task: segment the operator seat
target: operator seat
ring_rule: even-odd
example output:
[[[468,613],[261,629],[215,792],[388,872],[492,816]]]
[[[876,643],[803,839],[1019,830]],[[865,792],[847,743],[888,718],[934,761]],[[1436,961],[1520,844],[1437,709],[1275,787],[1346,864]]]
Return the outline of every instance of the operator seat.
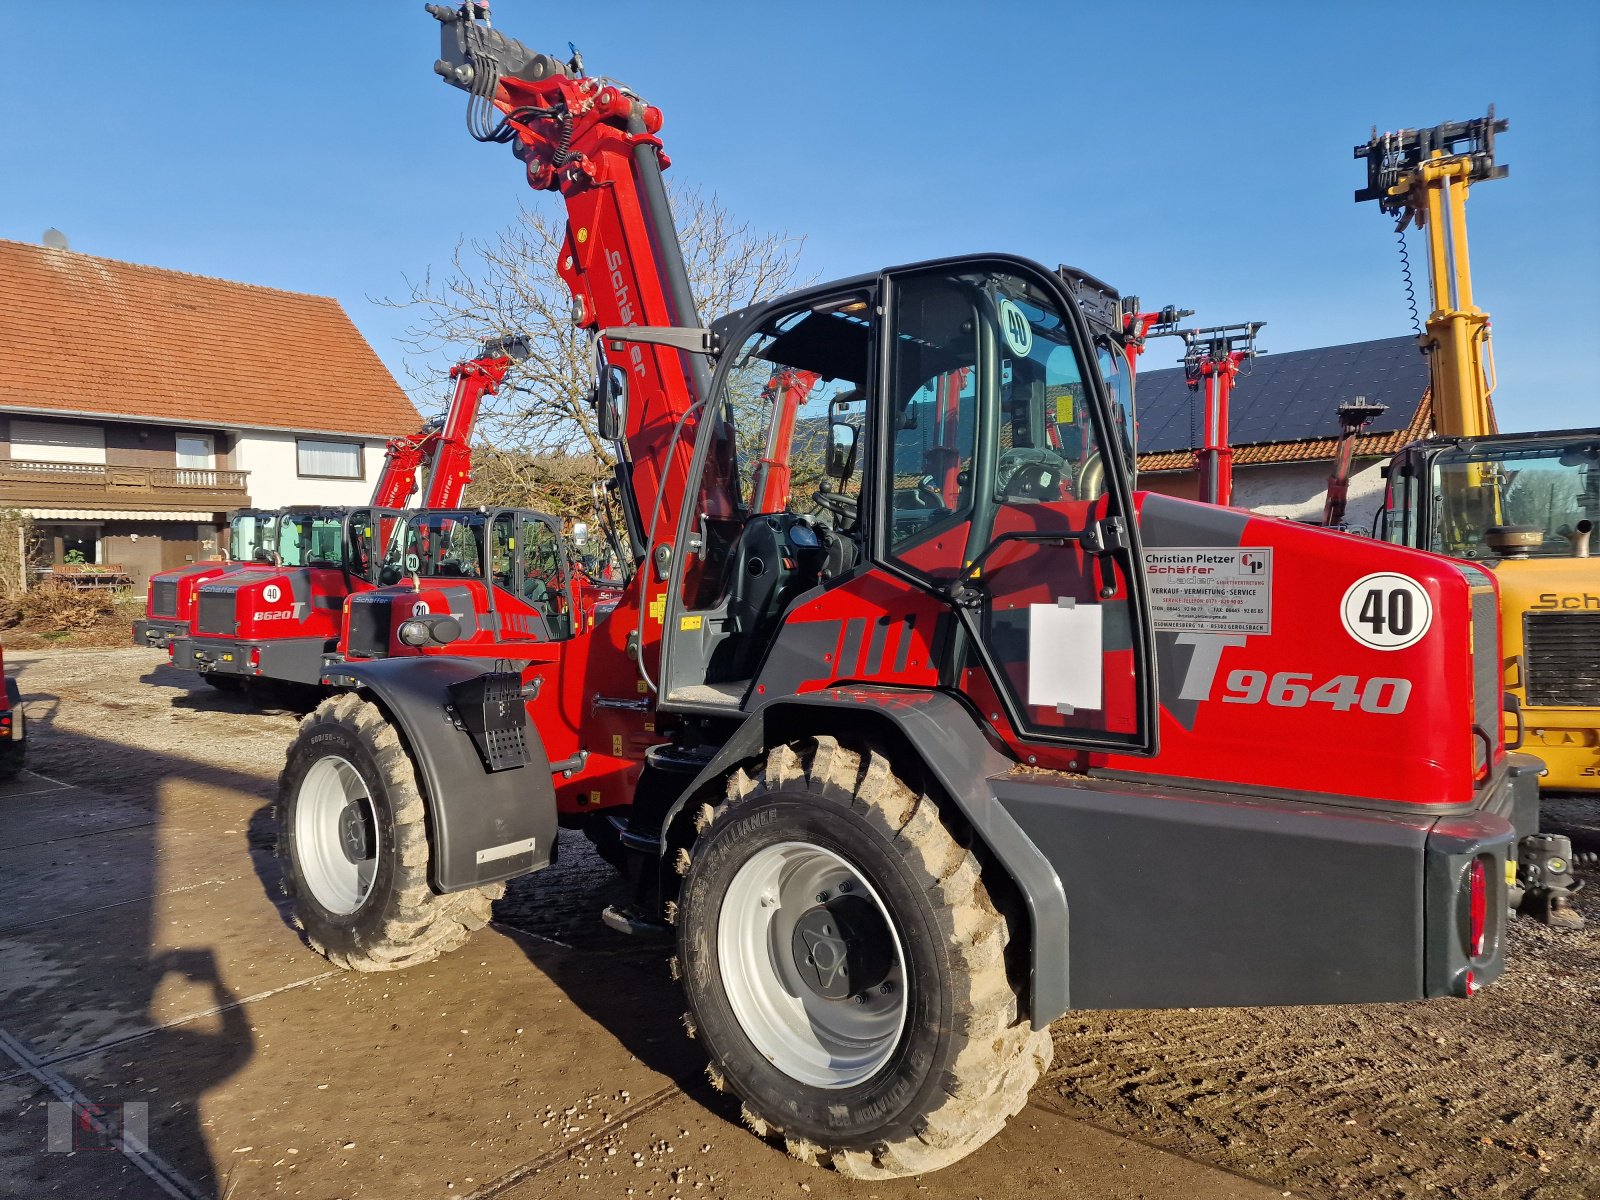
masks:
[[[791,546],[787,531],[797,524],[810,524],[789,513],[754,516],[746,525],[729,559],[725,573],[727,602],[725,629],[730,635],[717,646],[709,663],[708,682],[731,682],[750,678],[764,653],[773,630],[795,598],[817,583],[826,557],[819,532],[817,547]]]

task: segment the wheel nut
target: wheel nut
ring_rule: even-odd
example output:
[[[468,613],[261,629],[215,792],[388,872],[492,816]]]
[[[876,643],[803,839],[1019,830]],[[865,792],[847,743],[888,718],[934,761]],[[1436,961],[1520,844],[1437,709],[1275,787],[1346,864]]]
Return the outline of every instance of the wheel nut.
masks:
[[[853,996],[854,1002],[859,1005],[863,1005],[867,1003],[867,997],[865,993],[858,993]]]
[[[829,893],[825,891],[816,894],[816,902],[820,904],[822,903],[826,903],[829,898]]]
[[[892,982],[887,981],[879,985],[879,989],[880,994],[887,995],[893,993],[894,987]]]
[[[841,882],[838,886],[839,893],[847,893],[853,890],[853,886],[851,882],[847,880]]]

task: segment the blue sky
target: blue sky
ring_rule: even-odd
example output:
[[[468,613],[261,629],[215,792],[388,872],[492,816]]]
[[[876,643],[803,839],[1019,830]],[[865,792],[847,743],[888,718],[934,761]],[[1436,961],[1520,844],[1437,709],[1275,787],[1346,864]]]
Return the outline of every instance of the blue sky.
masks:
[[[1205,325],[1265,319],[1261,346],[1279,351],[1408,333],[1394,237],[1377,208],[1350,200],[1364,176],[1350,149],[1370,131],[1480,116],[1491,101],[1512,126],[1498,146],[1511,178],[1473,189],[1470,220],[1477,299],[1494,317],[1501,425],[1514,430],[1600,423],[1600,323],[1593,317],[1600,263],[1600,4],[1452,4],[1441,18],[1393,4],[661,4],[554,5],[545,0],[496,0],[496,26],[535,47],[561,53],[575,41],[592,71],[624,80],[666,112],[665,141],[679,178],[714,189],[730,209],[758,227],[806,235],[805,269],[824,278],[942,254],[998,249],[1081,266],[1154,304],[1182,303]],[[509,220],[526,187],[507,149],[475,144],[464,130],[463,97],[432,75],[438,29],[418,0],[237,0],[219,5],[156,0],[55,0],[8,13],[9,67],[1,76],[0,237],[33,242],[53,224],[83,252],[336,297],[400,378],[405,315],[372,304],[448,256],[459,235],[489,234]],[[1165,366],[1177,343],[1158,343],[1146,365]]]

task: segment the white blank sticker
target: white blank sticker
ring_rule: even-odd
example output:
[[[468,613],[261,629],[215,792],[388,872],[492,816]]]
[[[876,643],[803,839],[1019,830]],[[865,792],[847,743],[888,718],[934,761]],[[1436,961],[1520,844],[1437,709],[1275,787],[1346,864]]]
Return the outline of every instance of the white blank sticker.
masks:
[[[1029,645],[1029,706],[1097,710],[1103,706],[1102,691],[1103,664],[1102,609],[1097,605],[1062,606],[1054,604],[1030,604]]]

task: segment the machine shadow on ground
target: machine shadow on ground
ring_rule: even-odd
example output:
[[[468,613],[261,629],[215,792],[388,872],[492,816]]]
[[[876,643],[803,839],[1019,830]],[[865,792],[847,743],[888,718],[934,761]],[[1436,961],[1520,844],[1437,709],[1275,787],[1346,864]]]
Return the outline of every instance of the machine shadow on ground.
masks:
[[[178,1184],[199,1198],[226,1194],[202,1121],[202,1098],[240,1071],[255,1053],[255,1040],[239,998],[209,945],[169,945],[157,919],[167,896],[245,869],[226,847],[185,831],[171,790],[190,785],[198,764],[136,743],[107,741],[58,725],[61,697],[27,689],[26,663],[19,664],[30,723],[29,777],[64,785],[43,795],[0,795],[0,1021],[44,1073],[74,1085],[91,1104],[106,1107],[109,1121],[128,1118],[131,1104],[148,1105],[148,1147],[184,1177]],[[156,1195],[152,1184],[122,1154],[57,1154],[47,1150],[48,1105],[59,1097],[11,1056],[0,1058],[0,1083],[39,1089],[17,1113],[2,1143],[12,1166],[0,1173],[0,1192],[35,1195]],[[223,800],[261,796],[265,786],[258,776],[228,769],[221,754],[205,763],[205,789]],[[208,1018],[168,1024],[157,1008],[157,993],[182,994],[184,1006]],[[142,1063],[181,1064],[181,1075],[167,1083],[157,1075],[126,1074],[124,1056]],[[110,1063],[103,1050],[127,1046]],[[80,1127],[75,1136],[95,1140],[95,1131]]]

